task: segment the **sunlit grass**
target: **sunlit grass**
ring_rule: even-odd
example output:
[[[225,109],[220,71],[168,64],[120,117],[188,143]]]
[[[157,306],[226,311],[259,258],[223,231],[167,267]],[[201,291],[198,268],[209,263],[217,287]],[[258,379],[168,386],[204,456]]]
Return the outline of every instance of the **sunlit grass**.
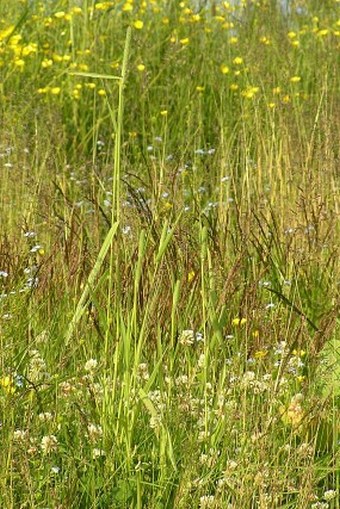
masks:
[[[0,137],[0,414],[1,455],[0,506],[6,508],[283,508],[339,508],[339,147],[339,12],[336,0],[281,3],[274,1],[206,2],[128,1],[16,1],[0,6],[0,103],[2,126]]]

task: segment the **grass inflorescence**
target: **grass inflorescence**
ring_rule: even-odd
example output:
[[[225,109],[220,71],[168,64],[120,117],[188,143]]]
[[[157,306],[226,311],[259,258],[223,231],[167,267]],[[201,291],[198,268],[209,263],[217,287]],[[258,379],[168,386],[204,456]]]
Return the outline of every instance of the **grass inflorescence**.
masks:
[[[245,0],[226,2],[173,1],[15,0],[0,3],[0,343],[0,506],[4,508],[118,508],[339,509],[339,400],[340,396],[339,283],[339,110],[339,0],[306,1]]]

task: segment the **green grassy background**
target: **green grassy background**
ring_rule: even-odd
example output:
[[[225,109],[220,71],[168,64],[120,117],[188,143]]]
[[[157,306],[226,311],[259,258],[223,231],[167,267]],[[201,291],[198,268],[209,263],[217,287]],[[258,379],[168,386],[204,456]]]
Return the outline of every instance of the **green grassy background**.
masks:
[[[278,1],[203,2],[147,0],[143,1],[15,1],[0,3],[0,469],[0,508],[130,508],[302,508],[339,508],[339,148],[340,130],[339,47],[340,25],[338,0],[295,0],[284,13]]]

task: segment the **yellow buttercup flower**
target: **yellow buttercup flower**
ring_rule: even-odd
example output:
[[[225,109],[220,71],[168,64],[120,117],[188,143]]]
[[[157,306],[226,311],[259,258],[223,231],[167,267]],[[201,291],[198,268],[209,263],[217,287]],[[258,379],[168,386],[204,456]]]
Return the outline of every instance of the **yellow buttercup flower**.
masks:
[[[141,30],[143,27],[144,26],[144,22],[141,20],[136,20],[133,24],[134,28],[138,30]]]
[[[241,65],[243,62],[243,58],[241,57],[235,57],[233,61],[233,64],[237,65]]]
[[[56,12],[54,15],[57,19],[61,19],[65,18],[66,14],[64,11],[58,11],[60,12]]]
[[[195,273],[193,270],[189,272],[187,277],[187,281],[190,283],[194,278],[195,277]]]
[[[126,2],[122,7],[122,11],[127,12],[131,12],[133,10],[133,6],[130,2]]]
[[[249,99],[253,98],[258,92],[259,91],[259,87],[248,87],[248,88],[242,91],[242,96]]]
[[[261,351],[256,351],[254,355],[254,358],[257,359],[262,359],[267,356],[268,352],[264,350],[259,350]]]
[[[240,326],[244,325],[247,321],[247,319],[245,318],[241,318],[237,317],[232,320],[232,325],[236,326]]]
[[[13,381],[11,377],[9,376],[5,376],[0,379],[0,385],[7,394],[14,394],[15,390],[15,388],[13,385]]]
[[[23,68],[25,65],[25,61],[22,59],[16,59],[14,62],[15,65],[21,69],[23,69]]]

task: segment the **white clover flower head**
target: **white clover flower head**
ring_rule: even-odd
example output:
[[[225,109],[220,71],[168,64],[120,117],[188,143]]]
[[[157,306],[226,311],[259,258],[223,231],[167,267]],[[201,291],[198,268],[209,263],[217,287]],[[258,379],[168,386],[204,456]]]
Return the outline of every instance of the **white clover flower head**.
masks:
[[[94,440],[102,436],[103,431],[101,426],[96,424],[90,423],[87,427],[89,438],[92,440]]]
[[[92,358],[85,363],[84,367],[85,371],[92,373],[96,369],[98,365],[98,361],[96,359]]]
[[[159,415],[155,415],[151,416],[149,423],[151,429],[159,429],[161,423],[161,419]]]
[[[45,435],[42,439],[40,444],[42,452],[46,455],[56,451],[58,445],[58,441],[55,435],[51,434],[52,435]]]
[[[320,501],[316,502],[311,505],[311,509],[327,509],[329,508],[329,504],[326,502],[318,502]]]
[[[189,346],[193,344],[195,339],[193,330],[183,330],[180,335],[179,340],[180,344],[184,345],[185,346]]]
[[[149,374],[148,368],[148,364],[144,362],[145,363],[140,363],[137,368],[137,375],[139,379],[144,380],[148,380],[150,375]]]
[[[238,463],[236,461],[232,460],[228,460],[227,463],[227,470],[231,471],[236,469],[238,467]]]
[[[41,422],[49,422],[53,419],[53,415],[49,412],[43,412],[39,414],[38,417]]]
[[[36,237],[37,233],[36,235],[36,232],[32,231],[27,231],[24,233],[24,237],[28,238],[32,238]]]
[[[331,489],[326,491],[325,491],[323,495],[323,499],[327,501],[327,502],[333,500],[337,495],[337,491]]]
[[[185,346],[189,346],[195,343],[196,342],[204,342],[204,338],[202,334],[203,333],[197,332],[196,333],[191,329],[187,329],[182,331],[179,337],[179,343]]]
[[[14,431],[13,436],[13,440],[18,442],[22,442],[23,441],[27,438],[28,434],[28,431],[26,430],[22,430],[18,429]]]
[[[200,508],[204,509],[207,508],[213,507],[215,502],[215,496],[213,495],[204,495],[200,497]]]
[[[200,368],[204,367],[206,359],[206,357],[204,353],[203,353],[201,354],[200,355],[198,361],[198,367]]]
[[[106,454],[104,450],[97,448],[93,448],[92,453],[92,459],[96,459],[102,457],[104,457]]]
[[[246,383],[253,381],[255,378],[255,372],[253,371],[248,371],[244,373],[243,377],[243,381]]]

